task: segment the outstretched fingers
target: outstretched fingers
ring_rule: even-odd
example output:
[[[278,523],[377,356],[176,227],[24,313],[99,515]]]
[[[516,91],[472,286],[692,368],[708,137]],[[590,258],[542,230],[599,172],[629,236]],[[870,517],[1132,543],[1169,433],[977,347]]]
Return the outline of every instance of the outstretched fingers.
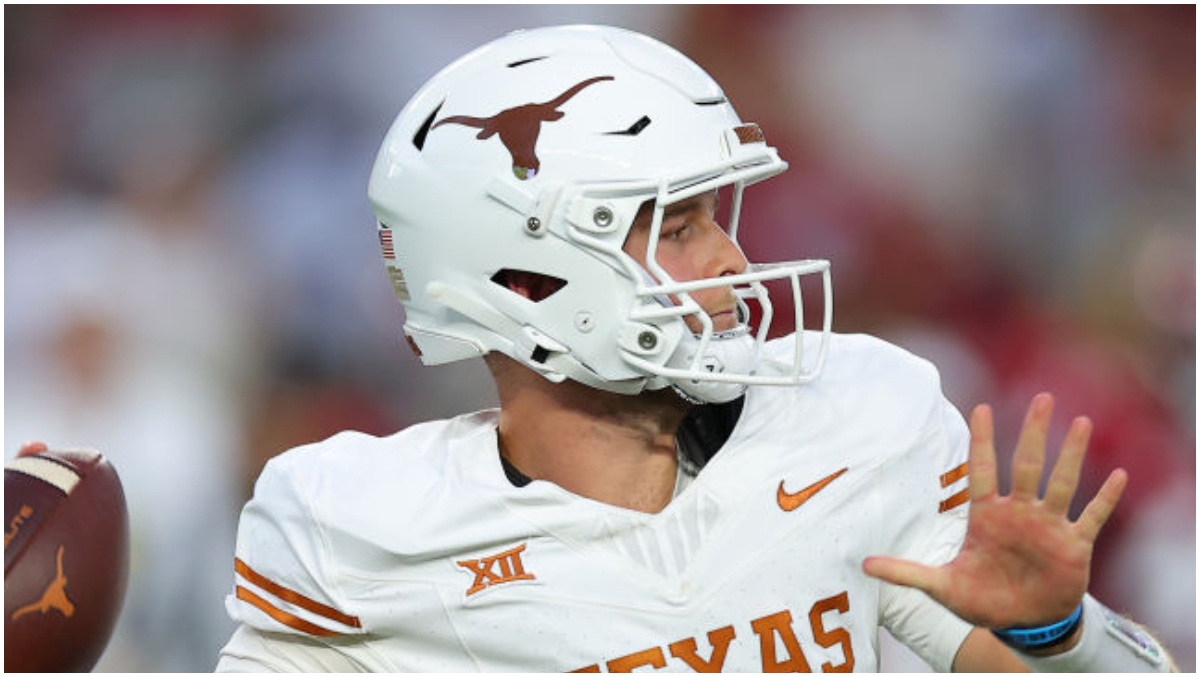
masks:
[[[1072,500],[1078,487],[1083,462],[1092,428],[1090,419],[1083,417],[1077,417],[1072,422],[1062,446],[1058,459],[1047,483],[1044,501],[1047,508],[1058,515],[1067,515]]]
[[[1079,531],[1088,541],[1094,543],[1100,531],[1114,511],[1121,498],[1128,481],[1128,474],[1122,469],[1117,469],[1110,474],[1095,497],[1085,507],[1076,523]]]
[[[998,489],[996,454],[994,444],[994,431],[992,413],[989,406],[981,404],[975,407],[970,417],[969,482],[969,491],[972,501],[995,495]]]
[[[1032,501],[1038,499],[1038,491],[1044,467],[1046,441],[1054,406],[1053,397],[1047,393],[1040,393],[1033,398],[1026,415],[1016,447],[1012,462],[1012,498],[1022,501]]]

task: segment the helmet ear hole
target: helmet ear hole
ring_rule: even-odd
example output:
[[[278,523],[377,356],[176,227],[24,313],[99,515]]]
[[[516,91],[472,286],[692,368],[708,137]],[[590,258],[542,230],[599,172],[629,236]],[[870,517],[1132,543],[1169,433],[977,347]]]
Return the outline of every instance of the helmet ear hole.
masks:
[[[536,303],[544,300],[560,290],[567,285],[566,280],[540,273],[505,268],[500,270],[490,278],[492,282],[524,297]]]

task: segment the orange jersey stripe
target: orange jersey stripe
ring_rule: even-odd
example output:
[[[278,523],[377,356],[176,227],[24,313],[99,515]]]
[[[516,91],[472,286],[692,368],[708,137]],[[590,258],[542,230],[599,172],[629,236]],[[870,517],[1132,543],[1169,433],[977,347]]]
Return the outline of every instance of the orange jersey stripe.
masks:
[[[964,489],[939,503],[939,513],[943,513],[969,501],[969,489]]]
[[[346,625],[356,628],[361,628],[361,624],[358,618],[343,613],[336,609],[318,602],[274,582],[255,571],[239,558],[235,558],[235,571],[254,584],[287,602],[313,613]]]
[[[275,607],[248,589],[240,585],[236,587],[236,597],[251,604],[281,623],[295,629],[314,636],[327,637],[337,636],[339,633],[323,628]]]
[[[946,487],[958,480],[968,475],[968,467],[967,463],[963,463],[940,476],[941,487]]]

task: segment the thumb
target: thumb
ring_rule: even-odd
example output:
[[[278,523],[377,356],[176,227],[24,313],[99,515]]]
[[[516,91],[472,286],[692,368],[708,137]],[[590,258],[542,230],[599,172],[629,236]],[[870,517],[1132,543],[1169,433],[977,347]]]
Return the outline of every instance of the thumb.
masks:
[[[44,452],[48,450],[48,446],[46,443],[38,441],[33,441],[22,444],[16,456],[21,457],[33,455]]]
[[[864,572],[871,576],[893,584],[919,589],[930,594],[936,586],[937,576],[937,570],[933,567],[915,562],[891,557],[873,556],[866,558],[862,564]]]

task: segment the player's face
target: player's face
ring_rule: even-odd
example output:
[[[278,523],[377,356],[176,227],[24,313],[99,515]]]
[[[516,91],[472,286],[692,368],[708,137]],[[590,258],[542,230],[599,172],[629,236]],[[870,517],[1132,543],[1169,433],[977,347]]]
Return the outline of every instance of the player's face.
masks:
[[[718,193],[713,191],[668,206],[665,211],[657,245],[656,261],[676,280],[681,282],[741,273],[746,270],[747,261],[741,250],[729,237],[717,219]],[[731,287],[718,287],[691,292],[691,296],[711,317],[715,332],[734,328],[737,324],[736,298]],[[653,203],[647,202],[639,212],[625,242],[624,251],[645,267],[648,241],[653,213]],[[692,332],[702,331],[699,321],[691,316],[684,318]]]

